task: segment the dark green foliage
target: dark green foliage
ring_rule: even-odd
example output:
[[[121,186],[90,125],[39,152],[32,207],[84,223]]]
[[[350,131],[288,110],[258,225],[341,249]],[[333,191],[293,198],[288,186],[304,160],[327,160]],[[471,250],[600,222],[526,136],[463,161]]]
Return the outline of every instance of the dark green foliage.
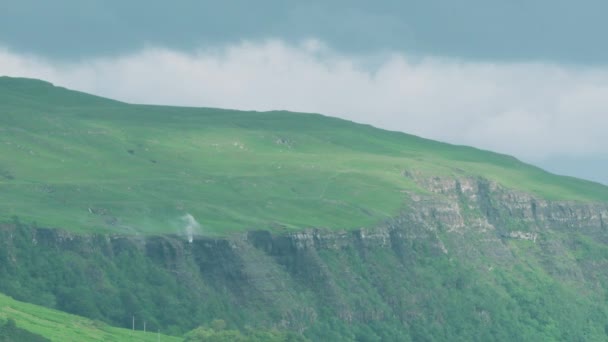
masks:
[[[13,319],[9,319],[4,322],[0,322],[0,342],[50,342],[50,340],[38,335],[25,330],[18,327]]]
[[[275,330],[259,329],[254,329],[248,328],[243,332],[233,329],[226,329],[225,324],[223,320],[215,320],[208,326],[201,326],[189,332],[185,335],[185,342],[305,342],[309,340],[304,337],[294,333]]]
[[[204,324],[188,335],[191,340],[203,336],[205,341],[272,339],[297,341],[304,336],[310,340],[355,341],[423,341],[602,340],[606,337],[604,328],[607,315],[604,297],[589,291],[594,284],[578,280],[576,286],[550,275],[554,267],[531,263],[547,253],[542,245],[508,242],[513,253],[521,254],[513,264],[501,264],[500,258],[492,260],[498,264],[491,273],[480,269],[480,260],[467,264],[446,255],[439,249],[435,237],[406,239],[400,227],[392,233],[389,246],[366,246],[355,231],[347,236],[349,242],[341,248],[300,248],[287,236],[273,236],[267,233],[251,233],[245,243],[218,239],[196,239],[192,245],[180,238],[152,237],[142,240],[126,237],[80,236],[21,225],[17,228],[5,226],[1,229],[0,290],[20,299],[76,313],[128,328],[134,314],[140,330],[143,319],[151,330],[158,328],[167,333],[180,334]],[[608,258],[602,246],[583,238],[573,239],[558,234],[555,239],[574,244],[584,272],[600,277],[595,281],[606,282],[606,276],[596,270]],[[425,230],[409,225],[406,231],[421,236]]]

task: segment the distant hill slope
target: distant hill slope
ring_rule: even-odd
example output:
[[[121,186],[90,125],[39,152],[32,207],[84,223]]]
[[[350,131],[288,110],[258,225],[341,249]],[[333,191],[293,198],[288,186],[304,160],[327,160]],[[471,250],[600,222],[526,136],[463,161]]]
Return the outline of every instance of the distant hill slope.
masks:
[[[0,323],[6,319],[12,319],[17,322],[17,327],[45,337],[53,341],[63,342],[74,341],[157,341],[159,337],[156,332],[131,331],[131,330],[112,327],[100,322],[94,321],[88,319],[58,311],[14,300],[0,293]],[[170,336],[160,335],[161,341],[181,341],[184,339]]]
[[[608,202],[608,188],[596,183],[551,174],[507,156],[467,147],[451,145],[320,115],[283,112],[250,112],[203,108],[184,108],[127,104],[53,86],[43,81],[2,77],[0,81],[0,193],[0,221],[9,221],[17,217],[24,222],[76,231],[108,231],[120,233],[172,233],[182,231],[185,224],[181,218],[189,213],[201,224],[203,233],[221,235],[252,229],[282,230],[315,227],[346,229],[374,225],[398,214],[408,203],[409,193],[426,192],[410,175],[429,179],[435,176],[483,177],[505,187],[533,194],[544,199],[589,202]]]

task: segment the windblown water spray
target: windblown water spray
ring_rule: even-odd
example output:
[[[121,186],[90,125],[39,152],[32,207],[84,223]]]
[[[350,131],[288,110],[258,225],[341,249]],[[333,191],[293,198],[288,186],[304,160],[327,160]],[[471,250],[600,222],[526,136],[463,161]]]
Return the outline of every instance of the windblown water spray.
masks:
[[[189,244],[190,243],[194,242],[193,241],[194,234],[199,231],[200,231],[201,226],[191,214],[187,214],[182,217],[182,219],[185,223],[185,229]]]

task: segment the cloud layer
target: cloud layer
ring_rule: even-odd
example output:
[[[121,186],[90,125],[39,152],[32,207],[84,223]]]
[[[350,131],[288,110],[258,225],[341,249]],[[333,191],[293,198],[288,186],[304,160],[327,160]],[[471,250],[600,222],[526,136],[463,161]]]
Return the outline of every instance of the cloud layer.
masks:
[[[99,58],[76,62],[56,62],[0,49],[0,74],[44,79],[63,86],[130,102],[263,110],[280,109],[322,113],[393,130],[398,130],[453,143],[465,144],[510,154],[533,162],[562,157],[592,157],[608,150],[608,141],[605,137],[608,124],[608,68],[585,68],[542,64],[465,62],[451,59],[429,58],[412,58],[403,54],[356,56],[339,54],[315,39],[295,45],[269,40],[199,50],[195,53],[187,53],[161,48],[148,48],[136,53],[110,58]]]

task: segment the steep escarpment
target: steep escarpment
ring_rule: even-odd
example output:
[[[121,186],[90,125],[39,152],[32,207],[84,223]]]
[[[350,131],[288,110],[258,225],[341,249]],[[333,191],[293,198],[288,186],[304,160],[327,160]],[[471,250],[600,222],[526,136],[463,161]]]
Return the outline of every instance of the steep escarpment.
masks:
[[[530,340],[606,340],[608,328],[608,247],[608,187],[578,179],[554,175],[505,155],[463,146],[456,146],[315,114],[280,112],[247,112],[206,108],[185,108],[126,104],[75,92],[35,80],[0,78],[0,233],[0,291],[18,299],[92,318],[91,325],[105,326],[97,320],[125,327],[137,326],[178,335],[197,327],[192,336],[224,326],[250,334],[272,328],[291,331],[319,341]],[[197,231],[192,241],[180,233]]]
[[[133,315],[148,322],[150,328],[179,333],[221,318],[233,327],[258,326],[292,330],[316,340],[414,340],[606,340],[608,266],[607,230],[608,205],[577,202],[551,201],[519,191],[508,189],[495,182],[479,177],[425,177],[409,171],[403,177],[408,177],[425,190],[405,193],[407,200],[402,213],[374,227],[342,231],[315,229],[281,233],[254,231],[223,238],[197,236],[191,244],[181,236],[134,236],[99,234],[77,234],[23,224],[17,218],[0,228],[0,291],[24,300],[128,327]]]

